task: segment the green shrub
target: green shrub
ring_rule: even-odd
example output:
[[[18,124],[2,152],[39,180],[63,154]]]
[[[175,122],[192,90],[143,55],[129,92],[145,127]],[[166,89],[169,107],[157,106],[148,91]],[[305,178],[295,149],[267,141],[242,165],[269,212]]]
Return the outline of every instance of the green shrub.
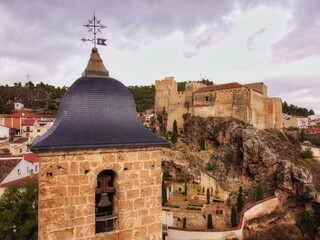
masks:
[[[311,148],[309,147],[308,147],[303,151],[301,152],[302,158],[306,159],[307,158],[312,159],[314,158],[314,154]]]
[[[174,120],[173,125],[173,132],[174,132],[178,133],[177,122],[178,121]]]
[[[305,233],[308,232],[312,232],[316,231],[318,227],[317,224],[315,217],[313,213],[307,210],[303,210],[299,215],[299,220],[296,225],[300,228],[301,231]]]
[[[186,226],[186,218],[183,218],[183,227],[185,230]]]
[[[208,187],[207,190],[207,204],[210,204],[210,192]]]
[[[171,142],[173,143],[177,143],[177,132],[175,131],[173,131],[171,138]]]
[[[208,172],[209,171],[212,171],[213,169],[213,168],[212,164],[209,163],[207,167]]]
[[[165,170],[164,168],[163,175],[165,178],[170,177],[171,177],[169,170],[166,168]]]

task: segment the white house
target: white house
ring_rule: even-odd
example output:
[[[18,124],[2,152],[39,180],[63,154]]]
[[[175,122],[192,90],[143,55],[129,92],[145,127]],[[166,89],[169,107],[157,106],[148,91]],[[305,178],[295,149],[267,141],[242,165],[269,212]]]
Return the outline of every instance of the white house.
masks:
[[[29,177],[30,175],[34,175],[39,173],[39,161],[37,155],[33,153],[27,153],[29,154],[24,154],[22,158],[18,163],[10,172],[4,174],[6,174],[6,175],[2,181],[0,183],[2,185],[6,183],[9,183],[17,181],[17,180]],[[0,161],[1,163],[1,158]]]
[[[302,129],[307,129],[308,127],[308,117],[301,116],[297,116],[283,115],[283,127],[286,128],[292,127]]]
[[[16,110],[22,110],[20,109],[24,108],[24,104],[20,103],[14,103],[14,106]]]
[[[12,141],[15,134],[15,130],[4,126],[0,126],[0,138],[8,138],[9,141]]]

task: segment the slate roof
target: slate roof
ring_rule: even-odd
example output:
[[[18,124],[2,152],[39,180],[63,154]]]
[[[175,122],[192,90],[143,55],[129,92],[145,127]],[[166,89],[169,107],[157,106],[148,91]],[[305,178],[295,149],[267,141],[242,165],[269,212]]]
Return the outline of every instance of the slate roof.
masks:
[[[236,82],[232,83],[228,83],[226,84],[214,85],[205,87],[197,89],[195,92],[202,92],[211,91],[222,90],[234,88],[244,87],[243,85]]]
[[[94,77],[81,77],[69,88],[61,101],[56,121],[50,129],[43,135],[35,140],[31,148],[31,151],[57,149],[77,149],[107,147],[125,147],[160,146],[168,145],[167,141],[157,136],[144,127],[137,114],[134,100],[130,92],[122,83],[115,79],[106,77],[102,78]]]

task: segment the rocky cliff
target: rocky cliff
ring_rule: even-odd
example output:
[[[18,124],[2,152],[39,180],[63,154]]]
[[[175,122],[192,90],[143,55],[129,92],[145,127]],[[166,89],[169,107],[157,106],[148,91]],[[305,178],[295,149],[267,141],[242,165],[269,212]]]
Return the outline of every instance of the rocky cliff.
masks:
[[[289,132],[284,132],[276,130],[258,130],[247,124],[236,119],[216,118],[210,118],[204,119],[200,117],[192,117],[184,123],[184,129],[185,141],[189,148],[195,150],[199,149],[202,136],[206,139],[206,148],[212,150],[211,158],[202,161],[201,165],[211,172],[225,190],[235,193],[238,189],[240,180],[245,187],[249,197],[254,198],[255,188],[258,182],[263,181],[267,194],[273,194],[274,190],[279,189],[302,199],[320,202],[320,197],[316,190],[319,186],[315,181],[311,173],[305,168],[298,165],[301,157],[301,149],[299,141],[296,135]],[[319,164],[315,163],[312,168],[319,169]]]

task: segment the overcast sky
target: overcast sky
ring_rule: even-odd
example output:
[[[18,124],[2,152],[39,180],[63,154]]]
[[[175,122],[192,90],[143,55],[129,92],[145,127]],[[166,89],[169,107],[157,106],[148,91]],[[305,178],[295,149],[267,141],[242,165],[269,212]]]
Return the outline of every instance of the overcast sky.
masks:
[[[119,80],[126,85],[149,85],[168,76],[174,76],[177,81],[196,80],[205,77],[217,84],[232,82],[246,83],[263,81],[268,87],[268,96],[273,97],[281,97],[283,101],[303,107],[312,108],[320,115],[320,0],[240,0],[236,1],[226,0],[170,0],[76,0],[72,1],[58,0],[0,0],[0,83],[12,85],[15,81],[25,83],[28,78],[35,83],[42,81],[57,86],[70,86],[80,75],[86,66],[93,44],[80,42],[82,37],[92,37],[83,26],[92,18],[93,10],[106,27],[98,37],[107,38],[108,47],[99,47],[99,52],[111,76]]]

